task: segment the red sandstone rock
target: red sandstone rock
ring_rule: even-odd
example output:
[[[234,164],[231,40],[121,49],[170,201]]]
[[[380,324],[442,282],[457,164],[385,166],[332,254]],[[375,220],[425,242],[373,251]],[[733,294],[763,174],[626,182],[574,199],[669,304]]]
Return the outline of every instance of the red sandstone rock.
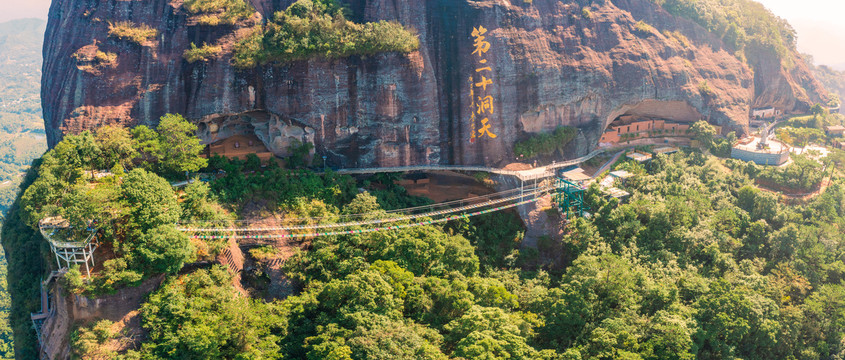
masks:
[[[253,133],[281,156],[293,138],[314,142],[318,152],[336,166],[389,166],[436,163],[503,165],[513,159],[512,144],[528,132],[548,131],[560,125],[578,126],[582,131],[565,155],[582,155],[596,144],[605,127],[618,116],[633,111],[676,120],[690,120],[701,117],[732,130],[745,132],[750,106],[774,105],[789,111],[805,109],[825,93],[802,62],[787,70],[777,63],[756,64],[757,74],[726,50],[720,40],[692,22],[672,16],[647,0],[618,0],[592,5],[590,19],[583,18],[581,4],[554,0],[534,0],[530,5],[518,0],[433,0],[427,1],[349,0],[356,21],[395,20],[419,32],[421,49],[411,54],[390,54],[334,60],[320,59],[240,71],[230,65],[232,43],[262,18],[287,7],[292,1],[251,0],[259,14],[236,26],[194,26],[178,0],[104,0],[97,3],[69,0],[52,2],[45,44],[42,98],[49,144],[54,145],[65,132],[76,132],[106,124],[154,125],[163,113],[180,113],[200,123],[200,136],[208,142],[243,132]],[[471,143],[469,77],[475,76],[480,57],[473,55],[473,27],[485,26],[491,49],[486,55],[492,81],[484,94],[493,97],[494,115],[488,117],[495,139],[483,138]],[[108,23],[128,20],[158,28],[160,36],[143,47],[107,37]],[[71,56],[78,51],[92,52],[92,43],[101,51],[119,54],[116,62],[83,70]],[[186,63],[181,54],[193,44],[221,44],[224,54],[207,62]],[[653,34],[638,34],[633,28],[640,19],[657,29]],[[704,98],[697,87],[706,80],[715,95]],[[669,32],[679,31],[689,39],[689,46]]]

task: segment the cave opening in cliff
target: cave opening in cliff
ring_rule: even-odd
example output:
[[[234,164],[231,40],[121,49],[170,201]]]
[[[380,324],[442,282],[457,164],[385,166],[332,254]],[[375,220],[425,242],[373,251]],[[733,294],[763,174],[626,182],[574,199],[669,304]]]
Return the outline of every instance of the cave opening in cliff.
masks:
[[[610,114],[606,121],[607,126],[599,141],[604,144],[614,144],[640,138],[657,137],[685,137],[689,135],[689,129],[693,122],[702,119],[701,115],[696,109],[686,102],[682,101],[668,101],[646,100],[639,103],[625,105],[620,107]]]
[[[295,124],[291,121],[285,121],[278,115],[265,111],[251,111],[246,113],[205,117],[198,124],[197,136],[208,146],[207,155],[211,156],[216,154],[231,158],[238,158],[243,159],[249,154],[255,154],[264,161],[274,157],[288,157],[291,146],[301,143],[313,143],[314,131],[307,127]]]

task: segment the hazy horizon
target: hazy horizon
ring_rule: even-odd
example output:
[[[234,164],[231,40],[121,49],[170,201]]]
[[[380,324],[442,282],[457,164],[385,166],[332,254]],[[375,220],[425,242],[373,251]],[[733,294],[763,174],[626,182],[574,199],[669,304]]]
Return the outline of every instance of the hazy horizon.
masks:
[[[798,51],[813,55],[816,63],[830,66],[845,71],[845,22],[842,21],[845,16],[845,2],[826,0],[805,0],[801,1],[789,0],[756,0],[768,8],[776,15],[785,19],[794,27],[798,34]]]
[[[786,19],[798,31],[798,51],[813,55],[816,63],[830,66],[845,71],[845,22],[841,20],[845,15],[845,2],[839,2],[828,0],[806,0],[798,2],[794,0],[757,0],[768,8],[776,15]],[[46,19],[51,0],[28,0],[24,2],[17,0],[0,0],[0,4],[3,4],[4,12],[0,13],[0,22],[24,18],[35,18]]]

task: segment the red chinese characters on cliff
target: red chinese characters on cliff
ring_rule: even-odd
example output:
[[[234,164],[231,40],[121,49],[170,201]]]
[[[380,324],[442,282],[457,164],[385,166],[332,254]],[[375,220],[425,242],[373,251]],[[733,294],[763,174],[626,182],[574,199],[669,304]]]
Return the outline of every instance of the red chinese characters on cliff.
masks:
[[[495,112],[493,97],[488,94],[488,85],[491,89],[493,82],[492,78],[493,74],[492,66],[489,65],[486,56],[487,52],[491,49],[491,44],[486,39],[485,35],[489,31],[482,26],[473,28],[471,35],[473,39],[473,46],[474,50],[471,54],[478,57],[474,73],[469,77],[470,115],[470,123],[471,131],[470,142],[474,143],[476,139],[486,137],[492,139],[497,137],[493,130],[489,119]],[[480,127],[477,129],[476,120],[480,118]]]

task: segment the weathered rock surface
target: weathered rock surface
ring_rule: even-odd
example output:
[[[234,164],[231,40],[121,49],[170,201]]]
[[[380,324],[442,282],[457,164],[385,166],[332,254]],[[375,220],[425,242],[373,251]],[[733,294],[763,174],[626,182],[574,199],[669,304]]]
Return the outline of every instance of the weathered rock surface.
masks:
[[[318,155],[326,155],[333,166],[388,166],[437,163],[501,165],[511,159],[513,142],[529,133],[547,131],[561,125],[578,126],[582,131],[568,156],[582,155],[595,145],[606,126],[619,115],[635,112],[682,121],[704,118],[732,130],[745,131],[750,106],[776,105],[788,111],[805,109],[825,92],[801,62],[787,70],[778,63],[756,64],[757,74],[726,50],[720,40],[692,22],[672,16],[646,0],[620,0],[592,3],[552,0],[534,0],[531,4],[516,0],[432,0],[428,1],[348,0],[357,21],[394,20],[418,31],[422,48],[410,54],[384,54],[367,58],[355,57],[333,61],[321,59],[240,71],[230,65],[232,43],[256,23],[291,4],[292,0],[251,0],[258,13],[251,19],[235,26],[195,26],[181,7],[181,0],[66,0],[52,3],[45,44],[42,98],[49,143],[53,146],[64,134],[113,123],[154,125],[163,113],[180,113],[200,124],[200,137],[209,142],[241,132],[254,133],[280,156],[293,139],[315,143]],[[485,91],[475,90],[475,94],[493,97],[494,114],[488,118],[496,138],[470,139],[481,123],[471,124],[470,76],[477,82],[482,74],[493,80]],[[141,46],[107,37],[108,22],[126,21],[148,24],[161,32],[156,40]],[[214,60],[190,64],[181,56],[191,43],[222,44],[225,53]],[[484,58],[491,71],[475,72],[482,57],[473,54],[472,28],[484,26],[491,48]],[[80,62],[72,56],[81,50],[87,60],[96,51],[117,53],[116,61],[102,63]],[[654,31],[635,30],[638,20],[653,25]],[[698,86],[706,81],[713,95],[702,95]],[[588,5],[589,17],[581,12]]]

